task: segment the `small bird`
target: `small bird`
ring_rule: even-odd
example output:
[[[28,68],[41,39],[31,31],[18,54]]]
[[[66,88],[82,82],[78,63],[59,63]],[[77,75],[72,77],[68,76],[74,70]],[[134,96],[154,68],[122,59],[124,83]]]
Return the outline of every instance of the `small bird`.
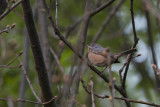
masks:
[[[135,49],[130,49],[123,52],[118,53],[114,54],[111,53],[109,47],[105,48],[98,44],[94,43],[88,46],[88,58],[92,65],[94,65],[100,67],[106,67],[110,64],[116,63],[120,63],[118,60],[119,57],[132,53],[138,51]]]

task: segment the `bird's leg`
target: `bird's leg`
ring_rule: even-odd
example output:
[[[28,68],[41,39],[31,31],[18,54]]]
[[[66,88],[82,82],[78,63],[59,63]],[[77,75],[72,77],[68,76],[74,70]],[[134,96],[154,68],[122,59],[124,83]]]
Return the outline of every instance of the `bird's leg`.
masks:
[[[105,70],[107,67],[107,65],[102,72],[101,70],[101,76]]]

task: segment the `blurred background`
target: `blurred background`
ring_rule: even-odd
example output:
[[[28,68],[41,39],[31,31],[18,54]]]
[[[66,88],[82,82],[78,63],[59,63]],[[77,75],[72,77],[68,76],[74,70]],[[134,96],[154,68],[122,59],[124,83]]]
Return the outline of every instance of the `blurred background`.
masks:
[[[134,0],[134,12],[136,32],[139,39],[137,46],[137,51],[136,55],[140,53],[141,56],[134,58],[131,62],[126,81],[126,89],[128,96],[128,98],[136,100],[142,100],[159,104],[159,97],[160,93],[158,88],[160,85],[156,79],[154,71],[152,68],[152,64],[160,65],[159,61],[160,59],[159,52],[160,54],[160,10],[160,0]],[[78,57],[65,45],[63,43],[54,32],[48,19],[44,9],[39,0],[31,0],[31,3],[34,17],[44,57],[51,82],[53,93],[55,96],[59,96],[56,101],[60,106],[63,101],[67,106],[62,107],[71,107],[69,105],[72,100],[72,96],[76,95],[75,103],[73,107],[81,107],[85,105],[91,107],[92,104],[90,95],[86,93],[80,82],[78,86],[77,94],[75,95],[76,75],[79,64]],[[130,0],[117,0],[108,7],[104,9],[92,17],[89,22],[84,50],[84,57],[87,53],[87,46],[93,42],[95,42],[105,47],[109,46],[112,53],[117,53],[131,48],[134,43],[134,39],[130,9]],[[25,52],[20,57],[27,71],[28,76],[38,96],[41,97],[39,84],[37,74],[35,69],[33,55],[28,41],[26,28],[24,23],[22,7],[19,5],[14,9],[0,21],[0,32],[8,26],[16,22],[16,26],[7,33],[0,34],[0,65],[5,65],[11,61],[22,49]],[[82,27],[82,17],[84,16],[86,0],[47,0],[53,17],[60,31],[72,45],[75,49],[79,50],[79,40],[80,30]],[[22,93],[25,99],[36,101],[36,100],[29,86],[26,82],[21,68],[0,68],[0,98],[5,98],[18,99]],[[96,74],[84,63],[81,67],[81,75],[87,86],[91,75],[93,76],[94,88],[94,92],[100,95],[106,94],[110,95],[109,88],[105,81]],[[119,71],[125,62],[127,55],[119,59],[121,63],[112,65],[113,74],[116,79],[116,84],[120,85]],[[0,107],[25,107],[41,107],[41,105],[37,105],[30,103],[24,103],[20,106],[18,102],[13,102],[13,106],[9,106],[9,101],[0,101]],[[95,97],[95,103],[96,107],[110,107],[110,101],[107,99],[102,99]],[[64,74],[61,70],[56,62],[55,57],[47,50],[50,45],[54,50],[64,70]],[[107,2],[106,0],[93,0],[93,4],[92,9],[95,9]],[[120,100],[115,100],[115,107],[126,107],[125,102]],[[131,103],[132,107],[150,107],[146,105]],[[15,60],[10,66],[15,66],[19,65],[19,61]],[[109,78],[108,69],[106,69],[103,74]],[[122,97],[116,90],[115,92],[115,96]],[[101,71],[105,68],[95,67]],[[12,5],[11,0],[8,5]],[[21,92],[22,87],[22,83],[24,88]],[[56,9],[56,1],[58,5]]]

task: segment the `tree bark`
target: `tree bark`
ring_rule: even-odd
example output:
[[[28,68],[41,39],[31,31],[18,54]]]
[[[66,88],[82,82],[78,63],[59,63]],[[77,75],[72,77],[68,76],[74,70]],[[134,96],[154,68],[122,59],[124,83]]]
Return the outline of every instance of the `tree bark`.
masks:
[[[51,100],[53,97],[53,95],[50,84],[49,85],[49,80],[47,71],[45,65],[42,53],[41,48],[39,41],[39,39],[36,28],[35,23],[34,21],[31,7],[30,2],[29,0],[25,0],[22,2],[22,6],[24,14],[24,18],[27,29],[29,36],[29,38],[33,54],[35,63],[35,67],[37,72],[40,85],[42,96],[42,101],[45,102]],[[56,107],[55,101],[53,99],[53,101],[43,106],[46,107]]]

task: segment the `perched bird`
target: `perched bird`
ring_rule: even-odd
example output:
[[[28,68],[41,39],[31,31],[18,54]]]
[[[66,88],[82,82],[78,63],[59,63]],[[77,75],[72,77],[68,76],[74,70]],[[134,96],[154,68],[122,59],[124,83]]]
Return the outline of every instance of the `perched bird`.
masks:
[[[126,51],[114,54],[111,53],[109,48],[107,48],[109,47],[105,48],[98,44],[94,43],[88,46],[88,58],[92,65],[94,65],[100,67],[106,67],[110,64],[117,63],[119,63],[118,58],[125,55],[138,51],[135,49],[130,49]]]

